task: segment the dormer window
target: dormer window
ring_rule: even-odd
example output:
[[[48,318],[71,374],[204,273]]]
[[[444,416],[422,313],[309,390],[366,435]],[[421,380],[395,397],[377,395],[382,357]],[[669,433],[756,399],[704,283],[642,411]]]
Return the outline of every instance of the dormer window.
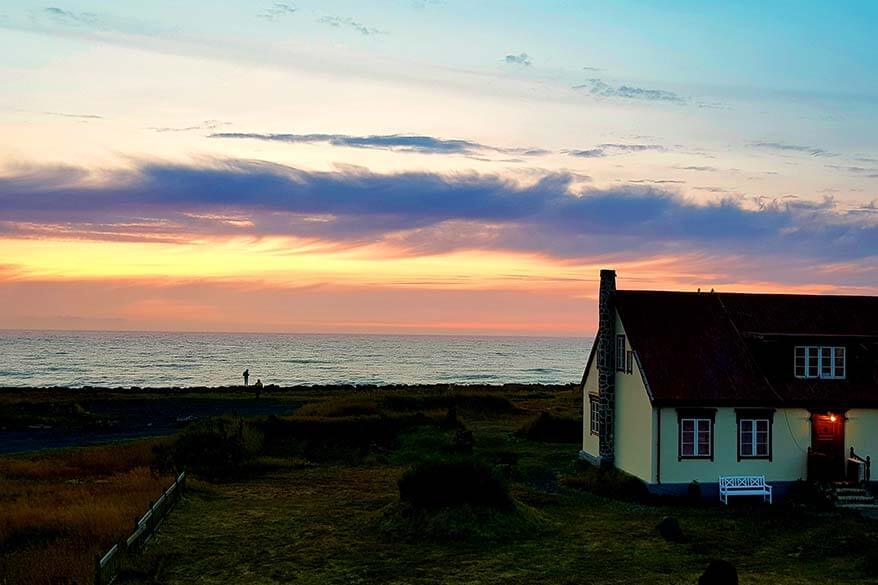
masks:
[[[794,353],[794,375],[798,378],[808,379],[812,378],[833,379],[844,379],[846,375],[846,354],[844,346],[796,346]]]

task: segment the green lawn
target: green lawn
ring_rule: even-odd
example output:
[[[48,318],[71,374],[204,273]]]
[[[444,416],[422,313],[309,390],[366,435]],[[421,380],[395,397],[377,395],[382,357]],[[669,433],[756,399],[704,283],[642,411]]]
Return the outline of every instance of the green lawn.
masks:
[[[192,482],[192,489],[152,541],[137,571],[122,580],[127,583],[299,583],[303,584],[410,583],[621,583],[694,583],[710,559],[719,557],[734,563],[744,584],[841,583],[878,583],[878,527],[857,517],[786,509],[780,506],[736,509],[645,506],[603,498],[558,484],[557,475],[576,473],[577,445],[536,443],[513,435],[530,414],[525,413],[493,418],[462,417],[475,436],[476,456],[489,459],[498,452],[518,454],[518,461],[504,468],[514,497],[541,517],[543,529],[530,536],[495,542],[403,542],[391,540],[378,527],[383,509],[399,500],[397,481],[406,468],[392,452],[369,456],[358,464],[311,463],[299,458],[272,458],[273,468],[247,478],[221,483]],[[683,544],[666,543],[655,529],[656,524],[666,515],[676,516],[689,540]],[[531,410],[550,404],[536,399],[525,404]]]

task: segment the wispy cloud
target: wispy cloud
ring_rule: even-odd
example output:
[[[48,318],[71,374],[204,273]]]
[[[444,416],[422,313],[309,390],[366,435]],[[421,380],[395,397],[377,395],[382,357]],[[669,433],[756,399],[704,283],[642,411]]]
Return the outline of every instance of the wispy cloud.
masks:
[[[519,54],[509,54],[504,57],[504,63],[525,66],[532,66],[532,59],[527,53],[523,52]]]
[[[676,166],[673,168],[680,170],[684,170],[698,172],[718,172],[721,170],[716,167],[707,165],[689,165],[685,166]]]
[[[596,148],[591,149],[574,150],[566,150],[565,153],[571,156],[579,157],[584,158],[600,158],[608,156],[608,154],[604,149]]]
[[[817,147],[784,143],[780,142],[764,141],[750,142],[751,147],[755,148],[771,150],[783,152],[789,152],[807,154],[813,157],[832,157],[837,156],[836,154]]]
[[[220,127],[230,125],[230,122],[225,122],[217,120],[206,120],[199,124],[189,126],[175,127],[151,127],[147,129],[160,133],[175,132],[202,131],[214,131]]]
[[[549,152],[538,148],[507,148],[487,145],[472,141],[455,139],[444,139],[430,136],[397,134],[389,135],[375,135],[359,136],[339,134],[289,134],[267,133],[238,133],[229,132],[211,134],[210,138],[241,139],[251,139],[298,144],[324,143],[336,146],[434,154],[475,154],[482,151],[491,151],[524,156],[540,156]]]
[[[636,152],[651,151],[664,151],[667,149],[660,145],[636,144],[607,143],[588,149],[578,150],[574,149],[562,151],[568,155],[583,158],[601,158],[614,155]]]
[[[665,90],[644,88],[627,85],[611,85],[599,79],[589,79],[585,83],[573,86],[574,89],[587,91],[591,95],[598,97],[660,102],[679,103],[686,103],[685,99],[675,93]]]
[[[649,184],[686,184],[686,181],[679,180],[663,179],[638,179],[634,180],[622,181],[623,182],[638,184],[644,183]]]
[[[297,11],[297,8],[289,4],[282,2],[275,2],[272,6],[265,9],[256,16],[259,18],[270,21],[276,21],[285,16],[293,14]]]
[[[57,23],[66,25],[89,26],[93,26],[99,23],[99,19],[96,14],[88,12],[77,12],[57,7],[47,7],[43,9],[42,14]]]
[[[82,114],[62,112],[54,112],[48,111],[43,113],[50,116],[60,117],[82,119],[86,120],[103,119],[104,117],[99,115],[89,114]]]
[[[864,174],[868,177],[878,176],[878,168],[869,168],[855,165],[851,166],[829,164],[825,167],[841,171],[862,175]]]
[[[349,17],[327,16],[323,16],[317,20],[322,23],[336,28],[347,27],[352,29],[366,36],[385,34],[385,31],[375,28],[367,26]]]

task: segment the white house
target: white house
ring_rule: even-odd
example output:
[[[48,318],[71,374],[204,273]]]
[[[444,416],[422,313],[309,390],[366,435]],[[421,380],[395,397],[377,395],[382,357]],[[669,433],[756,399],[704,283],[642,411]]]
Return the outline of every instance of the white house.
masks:
[[[615,271],[601,270],[598,333],[583,376],[583,436],[581,457],[597,464],[613,466],[641,479],[655,493],[684,493],[691,482],[698,481],[704,494],[715,493],[719,476],[762,475],[782,494],[793,481],[870,480],[867,457],[878,454],[878,297],[679,292],[615,290]]]

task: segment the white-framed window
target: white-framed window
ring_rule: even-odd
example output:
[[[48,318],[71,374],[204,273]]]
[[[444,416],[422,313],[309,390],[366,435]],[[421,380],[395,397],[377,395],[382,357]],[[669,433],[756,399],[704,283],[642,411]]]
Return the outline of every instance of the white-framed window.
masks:
[[[625,335],[616,335],[615,359],[616,361],[615,367],[616,371],[625,371],[626,345]]]
[[[769,419],[751,419],[741,418],[739,421],[739,454],[741,458],[766,458],[770,457],[771,423]]]
[[[632,350],[628,350],[626,353],[626,363],[625,370],[627,374],[633,373],[633,363],[634,359]]]
[[[589,395],[589,408],[590,434],[599,436],[600,432],[600,410],[599,397],[595,395]]]
[[[712,420],[708,418],[680,418],[680,447],[679,454],[680,458],[708,458],[712,457]]]
[[[844,346],[795,346],[794,351],[794,377],[806,379],[812,378],[833,379],[844,379],[846,375],[846,351]]]

